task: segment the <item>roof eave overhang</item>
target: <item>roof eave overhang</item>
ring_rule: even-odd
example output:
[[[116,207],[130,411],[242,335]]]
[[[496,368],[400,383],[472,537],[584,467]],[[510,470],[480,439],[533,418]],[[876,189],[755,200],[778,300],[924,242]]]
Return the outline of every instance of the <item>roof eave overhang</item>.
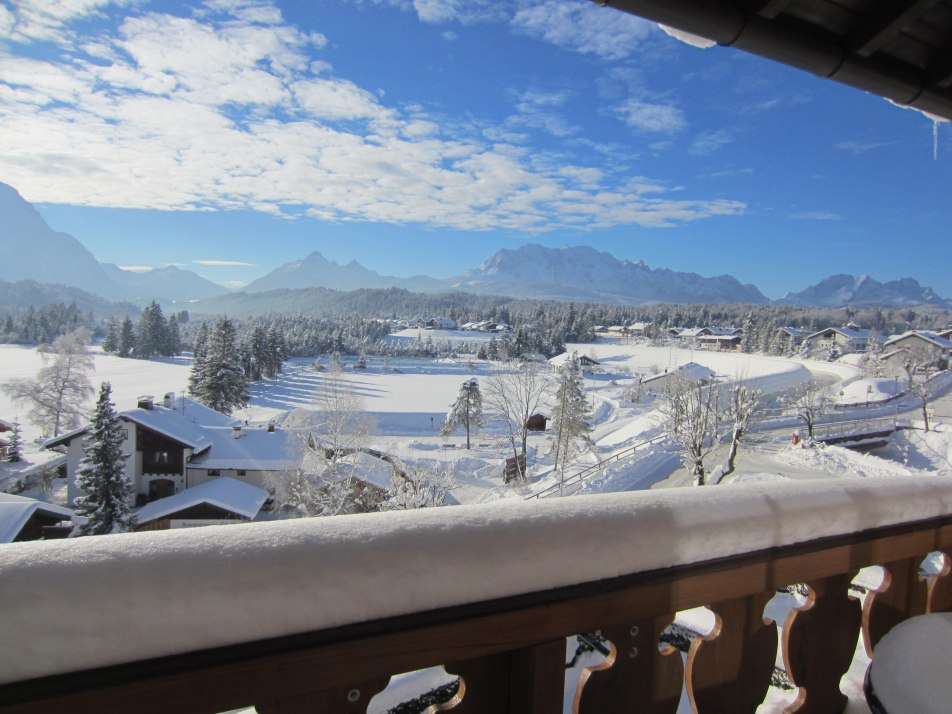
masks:
[[[880,55],[865,56],[817,36],[806,33],[723,1],[696,0],[592,0],[599,5],[618,9],[713,41],[722,46],[733,47],[884,97],[899,105],[910,107],[952,121],[952,89],[931,82],[924,71],[889,57]]]

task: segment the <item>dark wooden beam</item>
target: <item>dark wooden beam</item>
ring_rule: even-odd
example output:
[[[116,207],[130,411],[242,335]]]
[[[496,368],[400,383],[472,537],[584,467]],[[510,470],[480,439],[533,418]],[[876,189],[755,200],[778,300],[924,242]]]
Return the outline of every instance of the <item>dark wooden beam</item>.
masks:
[[[756,12],[757,15],[766,19],[773,19],[787,8],[791,4],[792,0],[766,0]]]
[[[937,0],[914,0],[904,11],[892,17],[859,40],[856,44],[856,53],[864,57],[869,57],[881,49],[897,35],[906,29],[939,1]]]

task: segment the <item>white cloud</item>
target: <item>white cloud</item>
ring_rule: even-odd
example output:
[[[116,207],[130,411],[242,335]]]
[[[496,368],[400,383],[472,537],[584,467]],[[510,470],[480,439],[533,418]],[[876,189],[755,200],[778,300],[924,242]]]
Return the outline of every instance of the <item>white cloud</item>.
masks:
[[[804,220],[829,221],[837,221],[842,220],[842,216],[834,212],[822,211],[809,211],[805,212],[801,212],[789,215],[789,218],[793,219]]]
[[[292,87],[296,100],[301,107],[315,117],[332,120],[381,119],[389,117],[391,112],[380,106],[373,95],[347,80],[319,79],[310,79],[297,82]]]
[[[673,133],[679,131],[685,127],[686,123],[683,113],[679,108],[669,104],[656,103],[633,97],[626,100],[615,108],[616,112],[628,126],[644,131],[663,133]]]
[[[857,155],[888,146],[890,144],[883,142],[868,142],[846,141],[835,143],[833,148],[837,150],[850,152]]]
[[[205,266],[228,267],[256,267],[256,264],[241,261],[219,260],[193,260],[192,263]]]
[[[150,272],[156,268],[153,266],[129,266],[121,265],[117,266],[120,270],[138,273]]]
[[[4,10],[6,18],[0,16],[0,37],[7,36],[18,42],[46,41],[63,42],[69,39],[68,25],[75,20],[90,16],[101,16],[110,5],[121,7],[133,5],[138,0],[18,0],[14,5],[11,24],[9,11]]]
[[[101,34],[70,45],[58,61],[17,58],[0,46],[0,176],[38,201],[78,205],[203,211],[239,208],[292,217],[307,214],[327,220],[408,223],[472,230],[507,229],[537,231],[569,226],[599,227],[623,224],[662,226],[744,211],[745,205],[737,201],[685,199],[684,192],[645,180],[626,182],[614,150],[610,159],[590,150],[580,162],[571,155],[517,146],[529,138],[509,125],[430,116],[420,106],[388,107],[378,94],[332,74],[331,66],[311,56],[326,40],[288,25],[264,3],[217,0],[189,18],[149,12],[126,18],[113,38]],[[567,92],[535,91],[518,96],[520,124],[564,135],[572,131],[555,113],[571,97]],[[679,108],[645,101],[630,106],[625,120],[648,131],[671,132],[685,125]],[[570,18],[588,18],[578,4],[567,3]],[[582,19],[584,41],[595,48],[596,38]],[[193,261],[201,265],[249,265],[241,261]],[[464,13],[464,3],[440,5]]]
[[[652,31],[652,23],[617,10],[602,8],[585,0],[545,0],[517,10],[512,21],[514,26],[530,35],[538,37],[558,46],[585,54],[593,54],[606,59],[616,60],[627,57],[640,47]]]
[[[694,140],[689,150],[691,154],[700,155],[707,155],[737,140],[734,131],[723,129],[717,130],[707,130],[700,133]]]

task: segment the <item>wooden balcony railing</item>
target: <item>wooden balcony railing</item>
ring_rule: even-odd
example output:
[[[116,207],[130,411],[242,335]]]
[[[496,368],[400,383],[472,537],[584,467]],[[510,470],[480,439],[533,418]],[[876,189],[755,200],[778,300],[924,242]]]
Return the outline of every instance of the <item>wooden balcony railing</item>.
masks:
[[[583,675],[573,704],[579,712],[675,712],[684,686],[697,712],[753,712],[769,690],[779,646],[787,679],[795,689],[788,711],[842,713],[846,702],[838,683],[853,658],[860,632],[870,652],[889,627],[913,614],[952,609],[952,584],[943,572],[921,576],[919,564],[928,553],[952,548],[952,483],[940,477],[725,486],[439,509],[428,511],[171,531],[4,546],[0,553],[0,712],[218,712],[252,705],[261,713],[362,712],[393,674],[441,664],[461,678],[458,693],[441,710],[527,714],[563,712],[567,636],[598,631],[610,642],[610,656],[595,670]],[[686,657],[675,656],[672,636],[661,637],[679,611],[703,605],[717,614],[717,626],[703,635],[684,630]],[[763,614],[778,588],[793,585],[804,595],[779,628]],[[865,588],[851,585],[860,567],[882,565],[887,577]]]

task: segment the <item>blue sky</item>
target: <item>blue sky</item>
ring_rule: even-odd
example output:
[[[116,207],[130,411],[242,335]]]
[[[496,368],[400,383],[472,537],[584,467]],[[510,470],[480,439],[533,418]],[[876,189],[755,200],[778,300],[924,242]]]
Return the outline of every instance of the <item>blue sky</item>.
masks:
[[[917,112],[893,107],[884,100],[729,49],[691,47],[646,22],[584,0],[367,0],[270,3],[257,0],[214,0],[186,3],[136,0],[0,0],[0,178],[37,205],[52,227],[76,235],[100,260],[130,267],[180,265],[219,283],[245,283],[314,250],[342,263],[353,259],[384,274],[449,276],[474,266],[499,248],[531,242],[554,246],[586,244],[649,265],[712,275],[730,273],[775,298],[835,273],[870,274],[883,281],[909,275],[952,297],[948,260],[952,218],[952,131],[942,124],[935,156],[932,123]]]

